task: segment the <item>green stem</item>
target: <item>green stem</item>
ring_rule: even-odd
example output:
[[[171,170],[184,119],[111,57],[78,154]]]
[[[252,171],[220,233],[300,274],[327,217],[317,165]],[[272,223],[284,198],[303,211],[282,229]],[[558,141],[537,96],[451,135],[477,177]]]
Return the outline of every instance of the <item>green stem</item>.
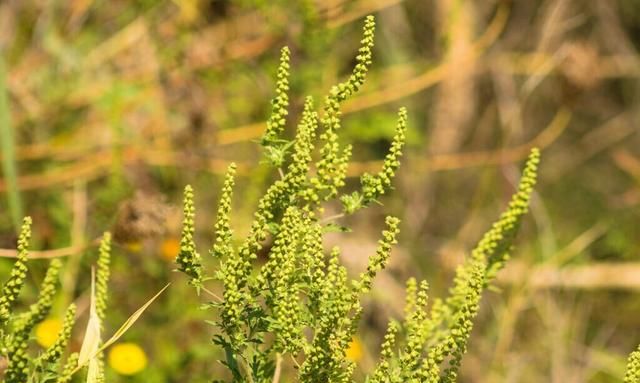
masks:
[[[276,364],[274,374],[272,379],[272,383],[279,383],[280,381],[281,371],[282,357],[280,353],[276,353]]]
[[[0,50],[0,151],[2,154],[2,170],[7,187],[7,197],[10,215],[16,232],[20,231],[20,224],[23,214],[21,201],[17,181],[17,170],[14,139],[9,108],[8,94],[6,80],[6,71],[2,52]]]

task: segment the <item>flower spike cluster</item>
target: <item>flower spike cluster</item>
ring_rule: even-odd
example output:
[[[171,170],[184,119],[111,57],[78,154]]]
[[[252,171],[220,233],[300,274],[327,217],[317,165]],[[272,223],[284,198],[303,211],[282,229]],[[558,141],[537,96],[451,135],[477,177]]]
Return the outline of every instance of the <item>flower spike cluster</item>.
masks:
[[[537,169],[540,155],[539,150],[533,148],[526,164],[518,188],[506,210],[492,227],[482,238],[465,263],[458,268],[450,295],[444,302],[439,300],[432,306],[430,316],[424,323],[426,331],[426,341],[435,344],[429,351],[419,373],[427,382],[455,382],[462,358],[466,350],[467,344],[473,325],[473,320],[478,313],[481,296],[483,291],[506,261],[512,248],[512,243],[523,216],[527,213],[530,199],[537,176]],[[448,358],[448,366],[442,371],[442,362]]]
[[[39,288],[39,294],[36,302],[30,305],[26,312],[16,314],[12,307],[24,282],[27,271],[27,250],[29,246],[31,218],[26,217],[24,221],[21,233],[18,242],[18,259],[13,268],[9,279],[3,289],[3,297],[0,301],[4,315],[3,320],[0,324],[0,350],[6,358],[7,364],[4,371],[4,383],[18,383],[48,381],[56,381],[60,383],[69,382],[77,365],[77,358],[70,357],[63,371],[59,371],[61,367],[60,360],[67,346],[75,319],[76,308],[73,304],[68,307],[62,327],[54,342],[37,357],[29,355],[29,342],[32,338],[32,330],[47,317],[52,307],[57,289],[62,263],[60,259],[54,259],[50,262],[43,280]],[[108,277],[108,261],[105,262],[104,255],[108,248],[108,234],[101,247],[100,267],[104,283]]]
[[[316,315],[319,311],[322,300],[322,290],[326,275],[326,270],[327,264],[323,246],[322,235],[322,226],[318,223],[312,220],[306,229],[301,246],[301,269],[306,271],[303,275],[301,283],[306,286],[308,297],[306,304],[310,317],[308,321],[309,327],[314,327],[317,319]]]
[[[537,178],[537,169],[540,159],[540,151],[534,147],[531,152],[525,166],[517,191],[513,196],[506,210],[482,238],[474,249],[468,262],[458,268],[451,295],[447,300],[447,304],[453,312],[460,308],[467,295],[467,287],[465,283],[479,262],[486,268],[486,276],[483,282],[483,288],[490,282],[508,259],[514,237],[518,230],[522,219],[528,210],[531,194]]]
[[[353,296],[348,285],[347,270],[339,263],[339,248],[334,248],[330,255],[326,275],[321,287],[322,298],[317,316],[317,322],[314,328],[315,333],[311,344],[306,347],[305,352],[306,358],[300,369],[299,377],[301,382],[343,381],[348,374],[346,355],[346,350],[352,338],[350,331],[352,318],[348,315],[354,307]]]
[[[262,141],[268,161],[278,166],[279,174],[259,201],[247,236],[236,250],[229,222],[235,167],[231,166],[227,172],[221,194],[212,253],[221,265],[212,279],[206,276],[193,242],[193,191],[188,187],[185,191],[185,212],[182,243],[178,262],[181,270],[200,286],[209,279],[217,280],[222,291],[222,301],[210,305],[218,309],[217,326],[220,330],[213,342],[223,348],[225,357],[221,362],[229,368],[233,381],[271,382],[287,353],[296,367],[298,381],[302,383],[353,383],[354,362],[346,356],[362,315],[361,297],[371,290],[375,278],[386,266],[398,236],[400,220],[389,216],[375,254],[370,257],[366,269],[353,280],[340,260],[341,250],[336,247],[327,255],[324,249],[323,234],[336,228],[331,217],[322,219],[325,202],[342,202],[342,215],[351,214],[376,202],[391,189],[405,144],[408,117],[406,109],[400,108],[396,131],[380,172],[362,175],[360,191],[341,193],[352,148],[339,145],[338,133],[341,126],[341,104],[361,88],[371,63],[375,24],[373,17],[367,17],[354,69],[347,81],[330,88],[319,116],[310,97],[306,98],[294,140],[289,142],[278,137],[283,133],[288,102],[289,52],[283,49],[277,76],[277,87],[271,115]],[[469,258],[459,269],[448,299],[434,299],[428,308],[428,282],[412,280],[407,283],[407,301],[404,321],[391,321],[384,339],[379,363],[368,378],[371,383],[455,382],[480,303],[482,293],[508,258],[513,239],[527,210],[536,175],[540,152],[533,150],[527,163],[518,189],[506,211],[481,240]],[[258,253],[267,259],[258,261]]]
[[[61,266],[61,262],[56,259],[51,262],[40,288],[40,293],[37,302],[31,305],[29,311],[16,318],[13,324],[13,332],[7,344],[7,353],[9,361],[6,372],[5,379],[5,383],[17,383],[26,381],[29,371],[29,358],[27,354],[28,342],[31,331],[35,325],[43,320],[49,312],[52,305]]]
[[[280,229],[271,251],[269,262],[261,269],[262,273],[259,277],[267,290],[266,297],[267,304],[272,307],[273,319],[270,328],[277,335],[274,347],[280,352],[290,352],[295,354],[302,346],[301,308],[299,304],[299,298],[300,286],[297,282],[297,253],[304,233],[299,229],[303,223],[303,218],[301,213],[297,208],[291,207],[285,212]]]
[[[406,344],[399,360],[400,372],[401,378],[405,381],[410,381],[417,378],[416,371],[420,364],[421,357],[427,335],[425,323],[427,319],[427,314],[426,309],[428,298],[428,282],[422,281],[419,288],[415,279],[410,279],[407,284],[407,302],[405,310],[406,317],[404,326],[406,329]]]
[[[391,376],[391,365],[394,355],[394,347],[396,342],[397,334],[399,330],[397,323],[393,322],[390,322],[381,347],[380,360],[377,365],[369,380],[370,383],[386,383]]]
[[[59,274],[62,264],[59,259],[53,259],[50,264],[44,279],[40,287],[39,294],[37,302],[31,305],[28,312],[20,316],[14,321],[13,325],[16,331],[27,331],[45,318],[49,311],[53,303],[53,299],[57,289],[58,280]]]
[[[372,51],[374,44],[375,21],[373,16],[368,16],[365,21],[361,43],[356,59],[357,63],[347,81],[334,86],[326,97],[323,110],[324,114],[321,120],[321,125],[324,130],[319,137],[324,143],[320,150],[321,157],[317,164],[317,175],[311,179],[311,183],[318,193],[324,193],[323,200],[328,200],[335,197],[338,193],[338,189],[344,186],[344,180],[348,163],[351,157],[352,149],[349,145],[341,150],[339,145],[337,132],[341,126],[341,103],[358,92],[363,84],[372,61]]]

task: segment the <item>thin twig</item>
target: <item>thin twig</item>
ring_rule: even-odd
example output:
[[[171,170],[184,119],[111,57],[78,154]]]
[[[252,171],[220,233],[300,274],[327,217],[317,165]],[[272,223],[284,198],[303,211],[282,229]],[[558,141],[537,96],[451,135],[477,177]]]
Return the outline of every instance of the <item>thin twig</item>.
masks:
[[[426,158],[419,164],[430,171],[450,170],[476,166],[504,164],[518,161],[526,157],[533,146],[542,149],[555,141],[568,125],[572,113],[566,108],[560,108],[548,126],[537,136],[529,142],[510,148],[462,153],[457,153],[438,155]],[[58,168],[49,172],[25,175],[18,177],[18,185],[21,190],[29,190],[45,188],[49,188],[55,185],[65,185],[72,183],[81,178],[88,182],[107,174],[114,160],[111,150],[94,154],[76,163]],[[188,161],[183,154],[179,152],[151,150],[137,147],[131,147],[124,150],[124,163],[136,163],[141,161],[154,166],[188,166],[192,168],[201,168],[216,174],[224,174],[228,166],[228,161],[216,159],[204,159],[200,161]],[[347,171],[349,177],[358,176],[365,171],[378,168],[382,165],[382,161],[351,162]],[[250,164],[238,163],[238,175],[246,174]],[[7,191],[7,185],[4,180],[0,179],[0,192]]]
[[[586,265],[558,267],[553,265],[542,265],[531,268],[522,263],[512,262],[498,277],[498,281],[504,284],[521,283],[524,279],[532,289],[577,289],[592,290],[603,289],[640,290],[640,262],[622,262],[612,263],[599,262]]]
[[[208,294],[213,297],[217,300],[218,300],[218,303],[223,302],[223,300],[220,296],[204,287],[200,287],[202,290]]]
[[[362,17],[369,14],[372,14],[383,9],[396,5],[404,1],[402,0],[377,0],[375,1],[369,0],[358,2],[352,10],[343,13],[331,19],[327,23],[328,28],[336,28],[349,23]]]
[[[96,246],[99,242],[99,237],[90,242],[83,244],[70,246],[62,248],[48,250],[38,251],[30,251],[28,259],[46,259],[57,258],[67,256],[81,252],[85,250],[90,247]],[[17,258],[18,254],[17,250],[11,249],[0,249],[0,258]]]
[[[300,364],[291,353],[290,355],[292,360],[297,369],[300,370],[301,366]]]
[[[319,223],[323,224],[331,221],[339,219],[345,216],[345,213],[338,213],[333,215],[332,215],[322,219]]]

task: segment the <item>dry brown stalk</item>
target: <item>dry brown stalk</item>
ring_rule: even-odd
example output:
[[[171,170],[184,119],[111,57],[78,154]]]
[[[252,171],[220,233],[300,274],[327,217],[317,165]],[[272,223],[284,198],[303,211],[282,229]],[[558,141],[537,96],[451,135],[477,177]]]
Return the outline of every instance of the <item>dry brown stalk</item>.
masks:
[[[88,248],[98,245],[99,241],[99,237],[98,239],[82,245],[76,245],[60,248],[48,250],[36,251],[29,251],[29,259],[48,259],[61,257],[68,256],[74,254],[80,253]],[[17,258],[17,251],[12,249],[0,249],[0,257],[7,258]]]
[[[515,162],[525,158],[532,147],[544,148],[550,145],[568,126],[572,113],[567,109],[561,108],[551,122],[544,130],[529,142],[511,148],[463,153],[456,153],[430,156],[417,165],[423,171],[439,171],[481,166],[503,164]],[[18,178],[18,185],[21,190],[31,190],[56,186],[69,185],[79,179],[89,182],[107,174],[115,159],[112,150],[104,150],[84,157],[79,161],[42,173],[23,175]],[[189,158],[183,153],[169,150],[153,149],[143,149],[131,146],[123,149],[122,158],[124,164],[130,164],[142,161],[150,165],[159,166],[188,166],[194,169],[200,169],[209,171],[215,174],[224,174],[229,164],[226,160],[209,158],[200,160]],[[346,174],[350,177],[359,176],[362,172],[377,170],[381,165],[382,161],[352,162]],[[244,175],[251,168],[251,164],[235,162],[238,164],[238,175]],[[4,192],[6,188],[6,182],[0,178],[0,192]]]
[[[498,277],[498,282],[510,284],[526,282],[532,289],[552,289],[556,288],[593,290],[598,289],[615,289],[640,290],[640,263],[636,262],[604,263],[593,263],[586,265],[560,267],[552,265],[544,265],[531,268],[521,262],[513,261]]]

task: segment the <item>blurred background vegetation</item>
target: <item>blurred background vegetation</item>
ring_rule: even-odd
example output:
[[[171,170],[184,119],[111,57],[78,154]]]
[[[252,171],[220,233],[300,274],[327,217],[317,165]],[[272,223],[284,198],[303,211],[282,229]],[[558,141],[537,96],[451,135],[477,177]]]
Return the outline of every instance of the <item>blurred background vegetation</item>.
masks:
[[[342,244],[350,269],[359,272],[372,252],[385,214],[395,214],[403,219],[403,230],[389,270],[380,276],[351,356],[367,371],[375,360],[386,320],[401,316],[404,280],[410,276],[428,278],[436,295],[445,293],[454,269],[496,217],[513,190],[522,160],[534,145],[544,151],[540,182],[511,263],[487,296],[463,366],[462,382],[618,382],[623,374],[625,357],[640,341],[640,143],[638,133],[640,85],[640,3],[634,0],[600,1],[558,0],[320,0],[165,0],[5,0],[0,3],[0,257],[12,257],[19,219],[24,213],[35,218],[34,257],[66,257],[63,293],[54,316],[61,317],[68,301],[77,300],[83,318],[88,312],[89,268],[96,258],[96,240],[105,229],[113,232],[116,243],[107,332],[112,330],[168,281],[176,281],[124,338],[143,349],[149,361],[141,372],[132,373],[111,364],[109,382],[208,382],[222,370],[210,340],[213,329],[202,321],[212,312],[198,310],[200,301],[173,270],[181,219],[180,193],[187,182],[196,189],[198,234],[204,250],[210,246],[221,177],[229,161],[238,162],[240,178],[234,206],[236,233],[246,233],[258,196],[274,174],[261,162],[255,141],[262,134],[274,87],[279,48],[287,44],[292,52],[290,135],[306,94],[321,95],[352,69],[364,15],[377,15],[377,31],[373,70],[360,94],[345,105],[343,138],[355,145],[351,176],[378,166],[393,133],[397,106],[406,105],[410,111],[409,146],[394,191],[377,206],[344,221],[354,232],[334,235],[329,241]],[[32,272],[35,280],[44,274],[44,261]],[[9,270],[10,260],[1,261],[0,271]],[[83,319],[75,330],[81,336]]]

